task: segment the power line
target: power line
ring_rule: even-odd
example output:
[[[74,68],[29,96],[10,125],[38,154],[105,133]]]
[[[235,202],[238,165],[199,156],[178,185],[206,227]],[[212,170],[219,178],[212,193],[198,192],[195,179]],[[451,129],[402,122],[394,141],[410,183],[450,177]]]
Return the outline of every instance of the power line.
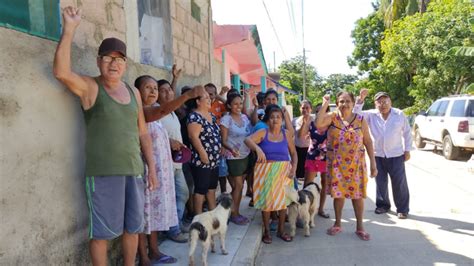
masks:
[[[285,59],[286,57],[286,55],[282,45],[279,37],[273,23],[268,10],[266,5],[264,1],[265,0],[262,0],[262,2],[266,11],[268,17],[271,25],[272,27],[276,38],[282,52],[284,56]]]
[[[307,100],[306,99],[306,57],[304,39],[304,0],[301,0],[301,5],[302,15],[301,13],[302,21],[302,37],[303,55],[303,99]]]
[[[290,21],[291,29],[293,34],[293,38],[297,39],[296,38],[296,26],[294,13],[292,1],[290,5],[290,1],[292,0],[286,0],[286,3],[289,17]]]

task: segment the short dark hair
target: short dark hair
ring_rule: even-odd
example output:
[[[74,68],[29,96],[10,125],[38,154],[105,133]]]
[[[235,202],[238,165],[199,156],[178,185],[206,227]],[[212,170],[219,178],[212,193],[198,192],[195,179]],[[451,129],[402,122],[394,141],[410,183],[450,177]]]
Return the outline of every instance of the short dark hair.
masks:
[[[309,100],[302,100],[300,104],[300,106],[305,105],[303,104],[308,104],[312,110],[313,107],[312,104]]]
[[[187,85],[186,85],[182,87],[181,90],[181,95],[187,92],[188,91],[192,90],[192,87]]]
[[[217,87],[212,83],[206,83],[208,84],[204,85],[204,88],[209,88],[207,87],[211,88],[214,88],[217,94]]]
[[[280,112],[283,119],[283,112],[281,108],[277,105],[273,104],[269,104],[265,109],[265,114],[262,120],[263,122],[267,122],[269,119],[272,113],[276,112]]]
[[[164,79],[161,79],[157,81],[158,85],[158,87],[159,89],[162,85],[167,84],[171,86],[171,84],[168,80]]]
[[[278,100],[279,97],[278,92],[276,90],[270,89],[272,90],[267,90],[265,93],[264,99],[266,99],[269,95],[274,94]]]
[[[239,94],[239,91],[237,89],[234,88],[230,89],[227,93],[227,95],[232,94],[232,93]]]
[[[336,95],[336,106],[338,106],[338,104],[339,104],[337,99],[343,94],[348,94],[354,104],[355,102],[355,97],[353,93],[351,92],[346,91],[342,90],[343,91],[339,91]]]
[[[156,81],[152,76],[148,75],[144,75],[137,77],[134,83],[135,88],[140,89],[140,88],[142,84],[145,80],[150,79]]]
[[[261,105],[263,105],[263,102],[265,98],[266,93],[262,92],[259,92],[256,96],[258,104]]]

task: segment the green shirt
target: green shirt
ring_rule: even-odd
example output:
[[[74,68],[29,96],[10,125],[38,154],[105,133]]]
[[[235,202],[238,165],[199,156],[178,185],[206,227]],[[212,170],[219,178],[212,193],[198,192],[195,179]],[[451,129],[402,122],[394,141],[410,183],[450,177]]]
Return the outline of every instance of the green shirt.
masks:
[[[144,174],[144,166],[140,154],[140,147],[138,123],[138,105],[134,93],[127,83],[126,85],[131,97],[130,103],[126,104],[117,103],[105,90],[102,84],[96,79],[99,88],[97,98],[95,103],[89,110],[83,110],[86,126],[86,176],[102,176],[115,175],[132,176]]]

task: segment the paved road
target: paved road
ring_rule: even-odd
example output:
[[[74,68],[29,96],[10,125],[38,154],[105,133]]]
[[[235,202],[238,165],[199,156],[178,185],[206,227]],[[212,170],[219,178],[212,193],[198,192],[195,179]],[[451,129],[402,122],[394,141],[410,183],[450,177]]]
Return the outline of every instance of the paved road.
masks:
[[[366,230],[371,233],[372,240],[367,242],[360,241],[354,234],[355,218],[348,200],[342,216],[346,219],[343,224],[344,232],[334,237],[325,234],[326,229],[332,225],[333,220],[318,218],[310,238],[305,238],[301,230],[297,231],[297,235],[293,243],[286,243],[275,237],[272,245],[262,245],[256,260],[256,265],[442,265],[474,265],[474,196],[474,175],[468,172],[466,159],[462,161],[449,161],[428,149],[412,152],[412,158],[407,164],[407,171],[409,186],[411,193],[411,212],[408,220],[398,220],[394,213],[378,215],[374,214],[375,181],[370,179],[368,187],[369,197],[366,201],[365,220]],[[326,207],[333,218],[332,200],[328,201]]]

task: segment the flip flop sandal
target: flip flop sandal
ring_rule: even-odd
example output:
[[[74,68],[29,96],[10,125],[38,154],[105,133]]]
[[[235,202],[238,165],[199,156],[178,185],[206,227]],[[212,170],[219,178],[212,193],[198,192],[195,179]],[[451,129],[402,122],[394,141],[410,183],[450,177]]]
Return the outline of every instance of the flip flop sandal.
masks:
[[[364,241],[369,241],[370,239],[370,234],[362,230],[359,230],[354,233],[360,238],[358,239],[360,239]]]
[[[284,234],[279,234],[276,236],[286,242],[290,242],[294,239],[291,236],[286,233],[282,233]]]
[[[232,217],[231,215],[230,220],[231,222],[238,225],[246,225],[248,222],[248,218],[246,221],[246,218],[240,215],[236,216],[234,216]]]
[[[318,212],[318,216],[322,217],[327,219],[330,218],[329,214],[328,214],[324,212]]]
[[[264,234],[262,237],[262,242],[266,244],[271,244],[272,242],[272,238],[270,234]]]
[[[329,235],[334,236],[342,232],[343,231],[341,227],[337,226],[332,226],[331,228],[327,229],[327,232],[325,232]]]
[[[247,224],[251,221],[246,217],[242,215],[239,215],[240,218]]]
[[[153,265],[158,264],[172,264],[177,262],[177,259],[168,255],[164,255],[157,259],[152,260],[152,263]]]

